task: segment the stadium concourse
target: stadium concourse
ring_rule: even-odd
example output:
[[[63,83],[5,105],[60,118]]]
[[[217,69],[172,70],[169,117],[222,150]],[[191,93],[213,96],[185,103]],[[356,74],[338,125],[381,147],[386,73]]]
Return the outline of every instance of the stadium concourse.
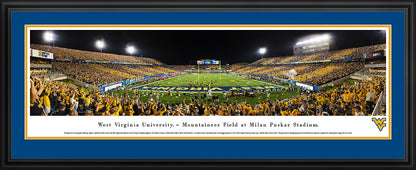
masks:
[[[161,86],[168,86],[162,80],[169,80],[179,76],[186,76],[186,70],[195,70],[198,65],[167,65],[151,58],[135,57],[79,50],[41,45],[31,44],[31,48],[53,53],[55,58],[51,61],[37,60],[31,60],[30,81],[30,115],[65,116],[207,116],[353,116],[364,116],[371,115],[384,91],[386,79],[385,68],[368,69],[366,65],[386,63],[385,57],[372,60],[364,60],[362,54],[382,50],[386,48],[384,44],[304,55],[268,58],[263,58],[253,63],[246,65],[235,65],[225,66],[225,70],[231,70],[231,73],[220,73],[224,76],[231,75],[236,76],[244,80],[252,80],[261,84],[274,84],[285,88],[275,88],[251,89],[260,97],[248,97],[248,90],[242,90],[243,96],[234,96],[231,90],[209,96],[207,94],[210,88],[216,86],[217,80],[208,80],[199,84],[185,84],[185,86],[206,87],[195,95],[187,95],[178,91],[157,91],[132,88],[144,85]],[[115,89],[105,92],[98,90],[118,82],[134,82],[130,84],[125,84],[119,89],[125,89],[119,93]],[[319,87],[319,90],[294,86],[291,82]],[[343,81],[336,85],[327,86],[328,82]],[[65,76],[72,81],[61,81],[60,76]],[[356,79],[348,78],[352,75],[361,75]],[[71,82],[79,82],[86,86],[75,85]],[[163,98],[176,98],[172,102]]]

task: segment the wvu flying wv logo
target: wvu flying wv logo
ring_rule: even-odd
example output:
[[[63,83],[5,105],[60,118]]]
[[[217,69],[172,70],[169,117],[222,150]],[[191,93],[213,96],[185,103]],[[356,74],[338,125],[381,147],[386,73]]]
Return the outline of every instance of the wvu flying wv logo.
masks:
[[[384,130],[382,129],[387,125],[384,123],[386,120],[386,118],[372,118],[372,120],[377,126],[380,131]]]

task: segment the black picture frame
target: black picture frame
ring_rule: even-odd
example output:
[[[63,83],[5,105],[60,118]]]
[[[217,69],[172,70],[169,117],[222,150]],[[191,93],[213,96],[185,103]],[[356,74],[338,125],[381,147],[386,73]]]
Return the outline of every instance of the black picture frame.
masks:
[[[326,1],[307,1],[303,0],[287,1],[179,1],[100,1],[84,0],[80,1],[74,0],[65,0],[57,2],[37,0],[33,1],[25,0],[7,0],[1,2],[2,24],[2,80],[2,90],[2,114],[1,118],[2,150],[2,168],[10,169],[31,167],[40,169],[49,168],[69,168],[92,167],[102,168],[107,167],[134,168],[204,168],[249,168],[282,169],[293,168],[302,169],[317,168],[340,169],[353,169],[357,168],[370,169],[382,168],[395,169],[413,169],[415,156],[414,149],[414,116],[415,108],[413,103],[416,95],[414,90],[415,84],[414,75],[415,71],[415,44],[414,26],[415,14],[415,1],[411,0],[381,1],[370,0]],[[405,11],[406,21],[406,69],[406,115],[406,160],[333,160],[329,159],[309,160],[255,160],[226,160],[222,159],[188,160],[177,159],[171,160],[61,160],[11,160],[10,139],[11,131],[10,127],[11,111],[11,73],[11,53],[10,36],[11,28],[10,24],[11,20],[10,16],[12,11],[66,11],[64,10],[75,11],[87,10],[98,11],[116,10],[127,11],[135,10],[148,11],[168,10],[183,11],[281,11],[299,11],[303,10],[312,11],[357,11],[361,10]]]

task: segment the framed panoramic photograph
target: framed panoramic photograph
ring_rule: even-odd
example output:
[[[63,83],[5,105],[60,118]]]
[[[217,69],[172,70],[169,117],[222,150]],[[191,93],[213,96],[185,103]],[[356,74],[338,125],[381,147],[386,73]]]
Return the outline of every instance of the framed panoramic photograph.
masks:
[[[388,167],[392,169],[414,168],[413,135],[414,89],[414,1],[311,2],[303,1],[218,2],[214,1],[188,2],[102,2],[98,3],[67,1],[56,3],[44,1],[6,1],[2,3],[3,55],[3,81],[8,83],[8,89],[4,89],[3,126],[2,166],[6,168],[83,167],[101,167],[138,168],[142,167],[179,168],[299,168],[306,169],[318,167],[340,169]]]

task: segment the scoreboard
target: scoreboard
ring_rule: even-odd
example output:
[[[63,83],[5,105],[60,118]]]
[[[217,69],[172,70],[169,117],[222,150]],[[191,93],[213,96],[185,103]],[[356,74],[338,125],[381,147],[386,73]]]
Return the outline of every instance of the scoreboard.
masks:
[[[204,65],[218,65],[219,64],[219,60],[199,60],[198,59],[197,64]]]

